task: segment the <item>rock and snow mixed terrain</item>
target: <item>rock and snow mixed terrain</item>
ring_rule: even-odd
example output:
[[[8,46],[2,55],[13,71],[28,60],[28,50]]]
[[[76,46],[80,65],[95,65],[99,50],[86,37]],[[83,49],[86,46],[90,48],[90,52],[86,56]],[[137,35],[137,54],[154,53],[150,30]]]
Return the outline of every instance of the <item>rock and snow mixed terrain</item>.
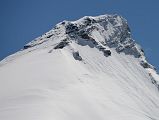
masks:
[[[85,17],[75,21],[64,21],[56,25],[53,29],[24,46],[24,49],[6,58],[0,62],[0,120],[159,120],[159,76],[152,65],[147,62],[145,58],[143,49],[132,39],[130,29],[125,19],[117,15],[101,15],[103,16],[91,17]]]

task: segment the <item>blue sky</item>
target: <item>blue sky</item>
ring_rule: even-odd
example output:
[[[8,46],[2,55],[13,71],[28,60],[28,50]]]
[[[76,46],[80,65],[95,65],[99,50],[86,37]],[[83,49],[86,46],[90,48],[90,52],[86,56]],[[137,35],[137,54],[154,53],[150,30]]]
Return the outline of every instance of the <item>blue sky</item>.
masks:
[[[132,32],[133,38],[142,46],[146,53],[147,58],[149,62],[156,66],[159,71],[159,42],[158,38],[159,30],[159,0],[0,0],[0,60],[7,56],[17,51],[23,47],[23,45],[46,32],[56,25],[59,22],[65,20],[75,20],[83,16],[94,16],[102,14],[112,14],[116,13],[123,16],[127,19]]]

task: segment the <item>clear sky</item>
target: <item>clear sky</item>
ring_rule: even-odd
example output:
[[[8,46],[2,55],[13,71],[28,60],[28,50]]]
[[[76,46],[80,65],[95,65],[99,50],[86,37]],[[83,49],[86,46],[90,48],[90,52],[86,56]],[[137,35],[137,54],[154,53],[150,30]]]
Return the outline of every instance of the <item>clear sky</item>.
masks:
[[[59,22],[65,20],[75,20],[81,17],[86,16],[94,16],[104,14],[112,14],[116,13],[123,16],[127,19],[132,32],[133,38],[142,46],[146,53],[149,62],[153,64],[159,71],[159,42],[158,38],[159,32],[159,0],[0,0],[0,59],[2,59],[10,54],[14,53],[23,47],[23,45],[46,32],[56,25]]]

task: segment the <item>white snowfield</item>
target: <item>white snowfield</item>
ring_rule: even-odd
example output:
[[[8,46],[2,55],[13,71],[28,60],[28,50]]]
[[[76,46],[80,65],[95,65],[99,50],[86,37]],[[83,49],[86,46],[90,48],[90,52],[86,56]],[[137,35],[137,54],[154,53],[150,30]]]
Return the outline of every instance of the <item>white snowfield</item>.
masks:
[[[132,39],[130,33],[126,20],[117,15],[103,15],[96,17],[86,17],[74,22],[65,21],[59,24],[53,29],[44,35],[36,39],[24,46],[24,49],[2,60],[0,64],[0,120],[159,120],[159,77],[153,66],[148,63],[145,59],[143,51]]]

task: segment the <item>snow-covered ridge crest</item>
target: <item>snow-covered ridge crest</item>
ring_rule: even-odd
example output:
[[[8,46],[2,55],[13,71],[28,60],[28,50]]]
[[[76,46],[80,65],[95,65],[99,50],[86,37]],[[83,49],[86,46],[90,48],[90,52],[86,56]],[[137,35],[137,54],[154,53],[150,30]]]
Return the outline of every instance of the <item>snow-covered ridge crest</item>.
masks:
[[[155,73],[156,72],[155,67],[150,64],[147,62],[144,54],[144,50],[133,39],[131,35],[131,32],[126,19],[123,18],[123,17],[116,14],[114,15],[109,15],[105,14],[107,15],[102,15],[94,17],[90,16],[86,16],[76,21],[64,21],[58,24],[51,30],[45,34],[24,46],[25,49],[28,48],[36,47],[37,48],[53,46],[57,49],[58,47],[62,48],[68,45],[73,41],[81,45],[88,44],[90,47],[90,41],[92,45],[101,51],[103,51],[104,55],[107,56],[111,55],[111,51],[110,50],[111,48],[117,50],[115,51],[119,53],[124,53],[127,55],[132,55],[136,58],[139,58],[140,65],[144,67],[146,69],[153,69]],[[154,83],[158,86],[158,83],[155,81]],[[154,80],[152,76],[152,81]]]
[[[126,20],[120,16],[116,15],[104,15],[95,17],[88,16],[84,17],[76,21],[64,21],[58,24],[50,31],[38,38],[37,38],[26,45],[24,46],[24,50],[25,49],[36,46],[48,41],[52,41],[60,37],[69,38],[67,39],[73,40],[73,38],[77,38],[89,39],[89,37],[90,37],[100,44],[104,45],[102,46],[107,46],[111,48],[115,48],[117,52],[124,52],[125,54],[129,54],[133,55],[138,58],[141,57],[145,56],[144,55],[143,51],[139,45],[137,45],[131,37],[130,29],[128,25]],[[97,41],[95,37],[99,36],[98,37],[102,36],[101,37],[100,41]]]
[[[39,49],[52,47],[52,48],[49,52],[49,53],[54,49],[61,49],[68,45],[71,45],[73,41],[74,42],[80,45],[88,45],[88,46],[97,48],[98,50],[103,52],[106,57],[107,57],[111,55],[111,49],[115,49],[120,55],[120,53],[124,53],[127,55],[131,55],[139,59],[140,65],[144,67],[146,69],[153,69],[155,72],[155,68],[152,65],[147,62],[144,54],[144,50],[133,40],[131,36],[131,32],[126,19],[125,19],[121,16],[114,14],[116,15],[109,15],[105,14],[107,15],[102,15],[94,17],[90,16],[86,16],[76,21],[65,21],[61,22],[48,32],[25,45],[23,50],[14,54],[7,58],[3,60],[5,63],[15,58],[20,55]],[[76,54],[79,55],[78,51]],[[1,64],[3,63],[2,61]]]
[[[77,43],[81,43],[81,38],[84,42],[90,40],[94,43],[97,48],[101,50],[107,48],[107,49],[112,48],[113,48],[119,53],[123,52],[128,55],[132,55],[137,58],[141,58],[141,65],[146,68],[150,68],[154,69],[154,67],[148,63],[145,59],[144,52],[142,48],[133,40],[131,36],[131,32],[127,22],[124,18],[120,16],[115,14],[116,15],[103,15],[94,17],[90,16],[86,16],[76,21],[64,21],[58,24],[51,30],[40,37],[37,38],[24,46],[24,49],[32,48],[33,47],[40,48],[52,46],[61,42],[66,41],[69,43],[72,41],[76,41]]]

